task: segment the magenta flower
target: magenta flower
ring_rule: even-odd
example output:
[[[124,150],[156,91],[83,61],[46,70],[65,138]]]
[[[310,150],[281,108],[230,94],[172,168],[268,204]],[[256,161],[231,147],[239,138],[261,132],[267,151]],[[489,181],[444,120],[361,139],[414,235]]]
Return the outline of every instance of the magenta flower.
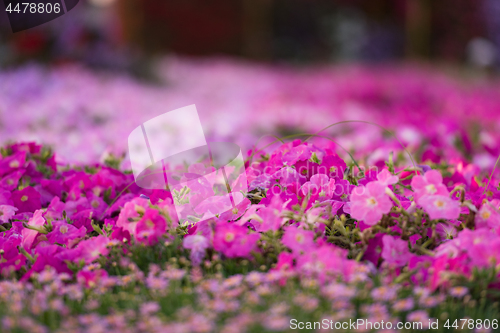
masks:
[[[447,188],[442,184],[443,180],[442,176],[440,172],[436,170],[431,170],[422,175],[417,175],[412,178],[411,185],[414,191],[414,197],[416,202],[420,204],[420,198],[424,196],[435,195],[441,195],[445,196],[449,195]]]
[[[11,191],[15,190],[18,186],[19,181],[24,174],[26,170],[24,169],[21,169],[14,171],[3,177],[0,181],[0,188],[3,188],[8,190]]]
[[[87,232],[86,228],[82,226],[79,229],[72,225],[65,222],[52,222],[53,229],[50,233],[46,235],[47,239],[50,243],[56,243],[67,246],[67,248],[71,248],[84,238]]]
[[[293,253],[297,255],[307,252],[315,247],[314,240],[314,231],[300,229],[294,226],[290,226],[285,228],[285,232],[282,239],[282,243],[293,251]]]
[[[18,151],[20,152],[15,152],[13,155],[0,159],[0,176],[2,176],[20,168],[22,168],[26,163],[26,152],[24,151]]]
[[[293,262],[294,256],[291,254],[287,252],[282,252],[278,255],[278,259],[276,265],[272,270],[279,271],[285,271],[292,270],[293,268]]]
[[[255,233],[248,234],[248,229],[245,227],[229,223],[224,222],[217,224],[214,237],[213,244],[215,250],[221,252],[229,258],[242,257],[247,257],[255,247],[260,235]]]
[[[425,195],[419,199],[419,203],[423,208],[429,215],[431,219],[457,219],[460,214],[460,203],[446,195]]]
[[[136,230],[137,224],[140,219],[144,214],[149,207],[149,203],[147,199],[137,197],[126,203],[121,211],[118,219],[116,225],[118,227],[120,227],[127,231],[132,235],[136,235]]]
[[[12,192],[11,198],[13,202],[15,207],[19,209],[18,213],[27,212],[33,212],[36,210],[41,208],[41,196],[32,186],[28,186],[22,190]]]
[[[382,238],[383,245],[382,256],[386,263],[391,264],[398,266],[402,266],[406,265],[413,256],[410,252],[408,248],[408,242],[402,240],[389,235],[384,235]]]
[[[78,272],[76,277],[79,284],[83,285],[87,288],[92,288],[98,286],[100,282],[108,277],[108,273],[105,270],[101,269],[91,271],[89,270],[83,270]]]
[[[392,201],[390,199],[385,193],[386,186],[378,182],[371,182],[364,186],[355,187],[351,194],[351,216],[356,219],[361,220],[366,224],[371,226],[377,223],[381,219],[383,215],[389,213],[393,205]]]
[[[31,269],[23,276],[22,280],[27,280],[34,273],[43,271],[47,266],[55,268],[58,273],[74,274],[67,266],[65,260],[77,259],[72,257],[73,250],[68,250],[60,246],[56,245],[49,245],[43,246],[39,246],[34,250],[35,254],[36,260]]]
[[[136,232],[135,236],[138,241],[147,244],[151,246],[157,244],[166,231],[166,222],[164,217],[160,215],[158,211],[153,209],[148,209],[145,213],[141,219],[137,224],[135,232]]]

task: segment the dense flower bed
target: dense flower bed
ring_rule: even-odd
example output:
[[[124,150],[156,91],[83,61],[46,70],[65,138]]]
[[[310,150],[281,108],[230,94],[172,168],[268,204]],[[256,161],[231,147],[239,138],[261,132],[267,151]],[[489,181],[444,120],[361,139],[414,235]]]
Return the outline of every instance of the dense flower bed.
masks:
[[[303,322],[327,319],[338,322],[362,318],[376,322],[422,322],[424,326],[437,319],[443,324],[448,319],[492,320],[498,318],[497,288],[500,257],[500,195],[498,175],[488,178],[491,170],[469,162],[460,141],[442,150],[432,142],[413,155],[392,144],[396,141],[389,135],[378,142],[381,147],[392,148],[390,153],[363,165],[368,153],[360,151],[347,155],[338,144],[324,138],[307,138],[276,144],[267,152],[256,147],[248,151],[246,165],[249,190],[244,201],[233,209],[208,220],[179,224],[171,195],[167,190],[146,190],[136,187],[131,172],[118,169],[120,158],[109,155],[104,163],[73,166],[58,164],[56,156],[49,148],[33,143],[17,143],[2,147],[0,163],[1,275],[0,299],[2,331],[161,332],[239,332],[288,331],[292,319]],[[471,155],[482,149],[479,141],[471,141]]]
[[[170,59],[158,70],[166,86],[148,86],[118,75],[92,73],[81,68],[65,67],[49,70],[34,66],[0,73],[0,140],[7,142],[0,151],[0,327],[2,332],[255,332],[290,331],[292,323],[322,321],[340,323],[361,318],[374,322],[421,322],[425,327],[439,319],[439,332],[454,324],[455,319],[473,319],[478,332],[494,332],[498,317],[500,245],[500,176],[494,165],[500,151],[498,81],[467,83],[417,68],[366,69],[361,67],[294,71],[217,61],[198,62]],[[248,189],[241,204],[213,218],[203,219],[203,211],[211,206],[195,207],[188,220],[178,220],[175,204],[183,204],[188,191],[144,190],[136,185],[125,152],[128,135],[137,125],[157,115],[196,102],[208,138],[236,142],[243,148]],[[192,192],[212,193],[202,186]],[[360,327],[355,331],[370,331],[370,327]]]
[[[432,68],[405,66],[370,67],[356,66],[305,68],[301,70],[236,62],[225,59],[193,60],[178,58],[167,58],[156,68],[159,84],[145,84],[124,75],[94,72],[81,67],[69,66],[46,68],[35,65],[0,72],[0,141],[36,141],[52,145],[61,161],[94,163],[102,160],[102,154],[106,151],[118,154],[126,150],[128,136],[138,124],[164,113],[187,105],[196,104],[204,130],[209,138],[233,142],[248,150],[264,135],[273,134],[314,133],[329,124],[349,120],[360,120],[372,122],[395,131],[398,137],[413,152],[428,141],[432,142],[426,157],[438,154],[437,150],[444,150],[446,159],[457,157],[452,141],[460,139],[467,156],[479,166],[491,168],[498,154],[500,125],[498,119],[500,112],[500,81],[477,78],[454,78]],[[374,126],[358,124],[349,136],[344,132],[353,126],[337,126],[322,134],[335,135],[343,147],[366,156],[373,154],[386,158],[393,145],[380,144],[385,133]],[[486,150],[471,149],[471,139],[476,139]]]

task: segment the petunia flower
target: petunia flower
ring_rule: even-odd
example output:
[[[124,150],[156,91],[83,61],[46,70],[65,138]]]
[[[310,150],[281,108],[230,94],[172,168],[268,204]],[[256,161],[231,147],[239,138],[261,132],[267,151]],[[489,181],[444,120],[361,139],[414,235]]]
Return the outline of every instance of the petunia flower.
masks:
[[[416,202],[420,204],[420,198],[425,196],[436,195],[441,195],[445,196],[449,195],[447,188],[442,184],[443,180],[442,176],[440,172],[436,170],[431,170],[422,175],[417,175],[412,178],[411,185],[414,191],[414,197]]]
[[[35,239],[39,233],[38,231],[26,228],[25,227],[22,231],[22,235],[23,237],[21,245],[28,251],[31,249],[35,241]],[[43,210],[37,210],[34,214],[34,216],[29,220],[27,224],[30,226],[37,227],[42,227],[46,222],[42,215],[43,215]]]
[[[423,208],[429,215],[431,219],[457,219],[460,214],[460,203],[446,195],[426,195],[420,198],[419,203]]]
[[[149,207],[149,200],[137,197],[126,203],[120,213],[115,226],[120,227],[127,231],[132,235],[136,234],[135,230],[138,222],[145,212]]]
[[[356,219],[361,220],[366,224],[371,226],[377,223],[381,219],[383,215],[389,213],[393,205],[392,201],[390,199],[385,193],[386,186],[378,182],[371,182],[364,186],[356,187],[352,192],[350,197],[351,201],[351,205],[350,209],[352,217]]]
[[[298,255],[306,252],[310,250],[315,247],[314,240],[314,232],[309,230],[300,229],[294,226],[289,226],[285,228],[285,232],[282,239],[282,243],[286,246],[291,249],[294,254]]]
[[[46,235],[47,239],[50,243],[56,243],[67,246],[67,248],[71,248],[80,241],[79,240],[84,238],[87,232],[86,228],[84,227],[77,228],[74,226],[65,222],[52,222],[53,230]]]
[[[378,180],[380,184],[386,185],[386,186],[395,184],[399,181],[399,177],[391,174],[387,169],[383,169],[377,176],[377,180]]]
[[[18,151],[13,154],[13,155],[0,159],[0,176],[2,176],[10,173],[11,172],[23,167],[26,163],[26,152],[24,151]]]
[[[301,191],[304,196],[310,195],[310,201],[313,202],[317,200],[321,202],[326,200],[330,200],[335,190],[335,179],[331,178],[330,179],[327,175],[321,174],[311,176],[311,180],[303,184],[301,188]]]
[[[407,264],[413,255],[409,251],[407,242],[398,238],[388,235],[384,235],[382,238],[383,247],[381,255],[385,262],[389,264],[393,264],[397,266],[403,266]]]
[[[150,246],[157,244],[166,231],[166,222],[164,217],[160,215],[158,211],[154,209],[148,209],[144,214],[141,219],[137,224],[134,235],[139,242],[146,244]]]
[[[222,222],[216,225],[213,243],[214,249],[222,253],[229,258],[242,257],[247,257],[255,248],[257,242],[261,235],[254,233],[248,235],[248,229],[245,227],[230,223]]]
[[[107,247],[110,241],[107,237],[100,235],[80,242],[74,250],[74,261],[77,261],[81,259],[85,261],[86,265],[90,263],[96,259],[101,255],[105,256],[109,253],[109,249]]]
[[[18,213],[27,212],[33,212],[41,208],[41,196],[32,186],[28,186],[23,189],[19,191],[12,192],[11,198],[13,202],[15,207],[19,209]]]
[[[500,212],[498,208],[500,203],[500,200],[495,199],[490,202],[485,202],[481,207],[476,216],[476,227],[480,228],[487,227],[492,228],[496,228],[500,226]]]
[[[9,205],[0,205],[0,221],[3,223],[7,223],[11,217],[15,215],[17,210],[19,210],[17,208]]]

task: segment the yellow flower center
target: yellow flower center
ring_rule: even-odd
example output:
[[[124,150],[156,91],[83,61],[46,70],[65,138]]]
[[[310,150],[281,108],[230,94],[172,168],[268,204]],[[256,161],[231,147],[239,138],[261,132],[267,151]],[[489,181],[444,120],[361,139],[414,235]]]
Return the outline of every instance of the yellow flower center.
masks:
[[[234,240],[235,236],[233,233],[226,233],[225,237],[225,241],[228,242],[230,242]]]
[[[437,191],[437,189],[434,184],[430,184],[426,186],[425,185],[426,191],[430,194],[435,194]]]
[[[66,234],[68,231],[68,227],[66,226],[61,226],[59,230],[61,234]]]
[[[304,242],[304,236],[301,234],[297,234],[296,239],[297,242],[301,244]]]
[[[486,211],[482,212],[481,216],[483,219],[487,219],[491,216],[491,212],[489,211]]]
[[[148,228],[152,228],[154,227],[154,223],[149,219],[147,220],[145,221],[147,222],[145,222],[148,227]]]
[[[373,197],[372,197],[368,199],[367,200],[368,205],[375,206],[377,203],[376,199]]]
[[[20,200],[24,202],[28,200],[28,196],[27,195],[23,195]]]
[[[10,162],[9,165],[10,168],[18,168],[20,165],[19,161],[15,160],[14,160]]]
[[[143,215],[145,212],[145,208],[139,205],[135,205],[135,210],[138,214]]]
[[[439,208],[442,208],[445,204],[442,200],[438,200],[435,202],[435,206]]]

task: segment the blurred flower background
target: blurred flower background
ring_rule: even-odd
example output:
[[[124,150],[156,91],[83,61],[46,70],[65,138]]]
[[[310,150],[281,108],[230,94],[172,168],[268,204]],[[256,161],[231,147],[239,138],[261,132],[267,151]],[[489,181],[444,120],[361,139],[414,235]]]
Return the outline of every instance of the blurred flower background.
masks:
[[[469,1],[387,0],[237,0],[173,0],[169,1],[147,0],[82,0],[76,8],[60,18],[35,28],[13,34],[10,30],[6,13],[2,10],[0,16],[0,141],[34,140],[54,146],[63,160],[89,162],[110,151],[126,150],[126,137],[137,124],[164,112],[193,103],[197,105],[206,132],[213,136],[228,138],[247,148],[264,134],[286,134],[317,130],[336,121],[360,119],[395,128],[410,140],[415,140],[423,127],[436,128],[451,123],[458,128],[474,122],[498,131],[499,104],[497,75],[500,63],[500,4],[494,0]]]

